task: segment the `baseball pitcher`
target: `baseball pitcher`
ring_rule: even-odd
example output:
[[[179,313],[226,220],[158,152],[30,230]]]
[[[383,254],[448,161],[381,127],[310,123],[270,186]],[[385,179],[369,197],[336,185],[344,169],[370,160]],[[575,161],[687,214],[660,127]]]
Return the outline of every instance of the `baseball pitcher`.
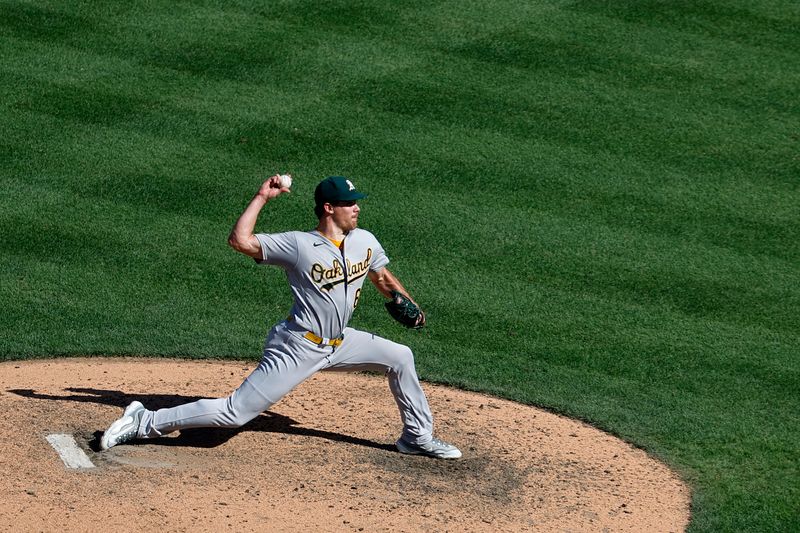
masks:
[[[407,327],[419,328],[425,325],[425,315],[400,282],[387,268],[389,259],[374,235],[357,227],[360,208],[357,201],[365,197],[348,179],[338,176],[327,177],[315,188],[315,212],[319,222],[315,230],[269,234],[253,233],[257,219],[265,204],[290,191],[291,177],[276,175],[266,180],[234,225],[228,241],[233,249],[253,258],[260,264],[273,265],[284,270],[293,296],[293,303],[287,319],[279,322],[269,331],[261,360],[257,367],[228,398],[205,399],[175,407],[151,411],[135,400],[126,408],[121,418],[112,423],[101,438],[101,448],[105,450],[133,439],[158,437],[177,430],[202,427],[239,427],[256,417],[317,371],[378,371],[386,374],[403,423],[403,431],[395,446],[400,452],[449,459],[462,457],[458,448],[434,437],[432,415],[415,370],[413,355],[408,347],[347,326],[358,303],[364,281],[368,279],[388,300],[386,306],[391,315]]]

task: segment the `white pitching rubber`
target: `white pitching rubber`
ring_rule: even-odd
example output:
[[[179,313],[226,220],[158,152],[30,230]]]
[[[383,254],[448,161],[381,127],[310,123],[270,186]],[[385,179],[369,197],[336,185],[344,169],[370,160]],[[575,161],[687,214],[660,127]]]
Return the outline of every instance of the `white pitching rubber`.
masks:
[[[88,469],[96,467],[81,448],[80,449],[72,435],[66,434],[51,434],[46,437],[47,440],[56,451],[67,468],[74,469]]]

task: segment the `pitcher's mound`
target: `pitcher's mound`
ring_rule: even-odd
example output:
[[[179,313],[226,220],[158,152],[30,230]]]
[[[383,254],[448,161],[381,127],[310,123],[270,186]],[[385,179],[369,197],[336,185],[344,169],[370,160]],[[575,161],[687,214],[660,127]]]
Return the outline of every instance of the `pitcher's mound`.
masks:
[[[392,446],[402,427],[384,376],[321,373],[307,381],[267,412],[239,430],[197,429],[159,439],[118,446],[107,452],[96,452],[100,433],[136,398],[152,409],[172,406],[203,397],[226,397],[254,367],[254,363],[95,358],[1,363],[0,368],[0,409],[3,414],[3,439],[0,526],[18,531],[62,530],[271,531],[683,531],[689,521],[689,491],[673,472],[638,449],[586,425],[524,405],[423,383],[436,419],[436,435],[459,446],[465,455],[461,460],[440,460],[398,454]],[[55,434],[72,435],[95,468],[68,468],[46,438]]]

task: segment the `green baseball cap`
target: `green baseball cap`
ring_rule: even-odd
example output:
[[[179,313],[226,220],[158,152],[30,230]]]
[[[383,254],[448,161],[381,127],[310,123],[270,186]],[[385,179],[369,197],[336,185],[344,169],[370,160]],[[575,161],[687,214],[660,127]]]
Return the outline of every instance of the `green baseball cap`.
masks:
[[[358,191],[350,180],[342,176],[329,176],[319,183],[315,190],[315,201],[317,205],[321,205],[325,203],[333,203],[341,201],[349,201],[361,199],[366,197],[366,195]]]

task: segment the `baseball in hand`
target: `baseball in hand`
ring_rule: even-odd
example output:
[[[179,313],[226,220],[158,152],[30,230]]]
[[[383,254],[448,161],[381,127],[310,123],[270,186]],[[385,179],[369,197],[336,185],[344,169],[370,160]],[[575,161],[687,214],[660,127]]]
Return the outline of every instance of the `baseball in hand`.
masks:
[[[280,183],[281,187],[287,188],[291,188],[292,184],[292,179],[291,175],[285,174],[287,175],[280,175]]]

